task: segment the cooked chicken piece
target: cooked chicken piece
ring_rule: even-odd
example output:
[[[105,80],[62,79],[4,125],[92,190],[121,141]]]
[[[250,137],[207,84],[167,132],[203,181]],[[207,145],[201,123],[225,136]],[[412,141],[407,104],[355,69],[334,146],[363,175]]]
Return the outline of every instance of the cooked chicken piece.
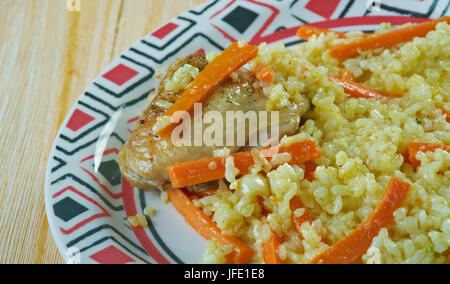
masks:
[[[119,155],[119,162],[123,176],[134,186],[144,190],[150,190],[156,188],[163,189],[170,185],[167,167],[176,163],[201,159],[213,156],[213,151],[225,146],[177,146],[173,145],[170,135],[162,138],[155,134],[153,128],[158,118],[168,110],[161,105],[160,101],[174,103],[184,91],[170,92],[165,89],[167,82],[172,79],[178,69],[188,64],[202,71],[208,63],[204,54],[194,54],[183,59],[178,60],[168,68],[166,75],[162,78],[158,89],[147,109],[143,112],[130,139],[124,146]],[[203,115],[208,111],[218,111],[222,116],[225,123],[225,112],[230,111],[241,111],[245,113],[249,111],[266,111],[267,100],[259,84],[254,84],[256,79],[250,70],[243,68],[215,89],[203,103]],[[295,134],[299,127],[299,117],[305,113],[308,107],[304,105],[291,105],[291,107],[279,111],[279,137]],[[228,147],[232,153],[239,151],[242,147]],[[224,141],[227,126],[224,124]],[[203,129],[207,128],[209,124],[204,124]],[[247,142],[250,133],[246,133]],[[194,118],[191,122],[193,130]]]

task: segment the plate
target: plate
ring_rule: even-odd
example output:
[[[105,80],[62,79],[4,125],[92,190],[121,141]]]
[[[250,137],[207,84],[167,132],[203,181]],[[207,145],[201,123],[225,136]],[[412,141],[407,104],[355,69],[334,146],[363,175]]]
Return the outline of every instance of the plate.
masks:
[[[422,22],[429,18],[436,18],[449,14],[450,0],[390,1],[386,4],[378,0],[310,0],[258,1],[214,0],[187,12],[164,25],[135,44],[107,67],[93,82],[81,96],[65,120],[54,143],[47,167],[45,193],[46,211],[51,230],[57,245],[67,263],[113,263],[117,264],[134,263],[199,263],[206,242],[193,230],[189,227],[171,205],[160,201],[158,192],[144,192],[132,187],[121,177],[117,161],[117,154],[130,135],[141,111],[146,107],[148,95],[158,83],[154,77],[156,70],[169,65],[177,58],[186,56],[200,50],[213,51],[223,50],[234,41],[242,39],[252,44],[282,42],[289,46],[303,43],[295,35],[298,26],[309,23],[319,27],[341,31],[360,29],[367,32],[374,31],[381,22],[388,22],[398,25],[410,22]],[[154,217],[148,219],[149,227],[132,229],[125,218],[141,212],[150,205],[156,213]]]

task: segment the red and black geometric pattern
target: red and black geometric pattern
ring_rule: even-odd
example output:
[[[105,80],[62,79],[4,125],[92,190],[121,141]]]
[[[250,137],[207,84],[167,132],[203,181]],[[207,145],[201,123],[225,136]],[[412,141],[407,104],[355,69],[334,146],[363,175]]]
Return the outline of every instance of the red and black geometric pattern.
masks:
[[[119,249],[115,246],[113,245],[109,245],[111,246],[106,247],[91,255],[90,258],[97,262],[101,264],[122,264],[135,263],[135,260]]]
[[[197,261],[203,241],[170,206],[161,203],[156,192],[145,193],[131,187],[121,176],[117,161],[117,154],[130,135],[141,111],[146,106],[148,94],[156,87],[155,71],[170,64],[175,58],[186,56],[199,50],[220,51],[236,40],[243,39],[253,44],[283,42],[288,46],[300,43],[295,34],[298,26],[306,23],[325,28],[346,31],[352,29],[374,30],[380,22],[390,22],[396,25],[408,22],[421,22],[428,18],[435,18],[450,14],[450,0],[412,0],[382,1],[376,9],[369,8],[366,0],[214,0],[181,15],[140,40],[111,64],[85,91],[68,116],[59,133],[49,160],[46,181],[46,207],[52,231],[60,250],[66,259],[65,251],[73,246],[80,249],[82,263],[177,263]],[[141,211],[149,204],[159,213],[149,220],[149,228],[131,228],[124,219]],[[174,229],[183,231],[183,239],[173,233]]]

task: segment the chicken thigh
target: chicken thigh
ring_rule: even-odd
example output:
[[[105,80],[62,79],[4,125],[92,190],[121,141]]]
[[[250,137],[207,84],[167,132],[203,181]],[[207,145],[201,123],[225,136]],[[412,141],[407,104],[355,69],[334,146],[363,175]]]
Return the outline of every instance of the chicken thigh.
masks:
[[[224,145],[216,146],[175,146],[170,136],[160,137],[155,133],[154,128],[157,118],[163,115],[167,109],[164,105],[173,103],[180,97],[184,90],[170,91],[166,89],[167,82],[174,79],[177,70],[185,66],[190,66],[202,71],[208,64],[205,54],[198,53],[178,60],[170,66],[162,77],[159,87],[146,110],[142,113],[137,123],[136,127],[129,140],[122,148],[119,155],[119,163],[123,176],[134,186],[144,190],[149,190],[157,188],[162,189],[170,187],[170,182],[167,167],[176,163],[213,157],[215,150],[224,148]],[[265,111],[268,99],[264,94],[262,87],[256,81],[255,75],[249,69],[242,68],[213,90],[207,99],[202,102],[202,112],[215,111],[221,114],[224,122],[226,113],[232,111],[240,111],[245,113],[249,111]],[[278,137],[295,134],[299,128],[299,117],[308,110],[308,106],[304,105],[291,104],[291,106],[279,111]],[[231,153],[239,152],[245,145],[228,147]],[[245,137],[248,143],[249,135],[254,135],[246,127]],[[223,125],[224,133],[231,125]],[[202,124],[203,129],[207,128],[209,124]],[[270,120],[265,127],[270,128]],[[194,119],[190,124],[194,125]]]

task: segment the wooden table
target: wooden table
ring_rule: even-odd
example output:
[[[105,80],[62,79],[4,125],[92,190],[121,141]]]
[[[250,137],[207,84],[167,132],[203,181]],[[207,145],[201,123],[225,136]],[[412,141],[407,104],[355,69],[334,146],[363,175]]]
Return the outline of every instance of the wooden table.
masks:
[[[207,0],[81,0],[80,12],[68,11],[67,0],[49,0],[41,1],[19,0],[0,0],[0,217],[0,263],[63,263],[50,232],[46,216],[44,202],[44,185],[46,166],[50,151],[58,130],[68,112],[79,96],[88,85],[108,64],[136,41],[170,19]]]

